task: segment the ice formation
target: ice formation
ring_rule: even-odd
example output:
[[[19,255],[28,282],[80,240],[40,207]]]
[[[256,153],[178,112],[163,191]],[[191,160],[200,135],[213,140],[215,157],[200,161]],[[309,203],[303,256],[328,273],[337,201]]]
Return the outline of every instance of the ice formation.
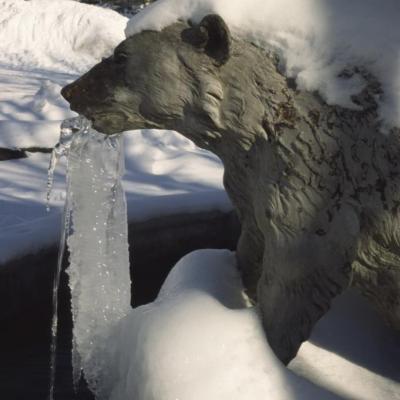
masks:
[[[68,247],[70,254],[68,271],[72,296],[73,328],[73,364],[75,381],[78,381],[82,370],[92,392],[104,399],[104,389],[110,387],[109,376],[107,369],[108,340],[121,319],[126,315],[130,307],[130,286],[126,204],[121,182],[124,166],[123,140],[121,135],[107,136],[93,130],[87,120],[79,116],[65,123],[62,132],[64,143],[58,146],[57,154],[68,153],[66,214],[70,222],[66,226]]]
[[[61,125],[60,133],[60,137],[58,143],[54,147],[51,155],[50,162],[48,170],[47,191],[46,197],[47,205],[46,207],[49,212],[50,204],[50,200],[54,177],[54,172],[58,162],[62,156],[68,156],[69,151],[74,133],[75,133],[81,129],[84,123],[84,119],[80,117],[77,118],[71,118],[64,121]]]
[[[66,238],[70,232],[70,217],[71,211],[67,196],[64,208],[63,221],[57,264],[55,274],[53,280],[53,287],[52,300],[53,312],[51,328],[51,343],[50,366],[49,399],[53,400],[54,396],[57,346],[58,320],[58,292],[63,259],[65,250]],[[54,176],[54,172],[58,162],[63,155],[67,157],[74,133],[80,129],[85,119],[81,118],[73,118],[65,120],[61,125],[59,142],[55,146],[52,152],[48,172],[46,204],[46,208],[49,213],[50,208],[49,205]],[[67,187],[69,186],[69,182],[67,182]]]

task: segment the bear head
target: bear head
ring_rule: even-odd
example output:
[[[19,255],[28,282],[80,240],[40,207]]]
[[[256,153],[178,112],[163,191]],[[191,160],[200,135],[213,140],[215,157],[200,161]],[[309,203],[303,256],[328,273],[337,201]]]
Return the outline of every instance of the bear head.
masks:
[[[160,31],[143,31],[124,40],[115,50],[112,56],[105,59],[77,80],[63,88],[62,95],[70,104],[71,108],[91,120],[95,129],[108,135],[129,130],[147,128],[176,130],[203,147],[215,150],[217,141],[230,136],[238,128],[249,133],[249,137],[241,136],[238,140],[245,141],[259,133],[265,134],[263,123],[265,109],[257,82],[265,82],[264,77],[256,78],[276,68],[272,62],[266,64],[266,58],[256,46],[243,45],[241,41],[233,39],[225,22],[217,15],[207,15],[197,24],[179,21]]]
[[[191,123],[188,120],[200,116],[203,124],[213,130],[219,123],[218,109],[223,97],[223,91],[218,76],[220,67],[228,61],[230,55],[231,37],[227,26],[219,16],[209,14],[196,27],[190,23],[178,22],[160,31],[144,31],[126,39],[116,48],[112,56],[103,60],[80,78],[63,88],[62,95],[69,102],[72,109],[92,120],[94,128],[106,134],[112,134],[128,130],[146,128],[168,128],[178,130]]]

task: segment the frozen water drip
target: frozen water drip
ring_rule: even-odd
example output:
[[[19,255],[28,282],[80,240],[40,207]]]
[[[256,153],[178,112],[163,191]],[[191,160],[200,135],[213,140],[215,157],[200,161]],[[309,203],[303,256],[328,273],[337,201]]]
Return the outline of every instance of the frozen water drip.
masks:
[[[107,370],[109,349],[108,339],[120,320],[128,313],[130,301],[129,257],[127,233],[127,219],[125,198],[121,183],[121,177],[124,171],[123,135],[107,136],[92,129],[89,121],[82,117],[64,121],[61,128],[60,142],[55,148],[49,168],[49,190],[52,182],[52,174],[60,156],[67,156],[67,192],[64,216],[64,224],[59,257],[53,291],[52,357],[50,399],[53,400],[54,392],[55,361],[57,330],[57,295],[65,242],[68,246],[70,257],[68,271],[71,291],[73,320],[73,361],[74,381],[77,383],[83,371],[89,386],[99,400],[107,397],[112,373]]]

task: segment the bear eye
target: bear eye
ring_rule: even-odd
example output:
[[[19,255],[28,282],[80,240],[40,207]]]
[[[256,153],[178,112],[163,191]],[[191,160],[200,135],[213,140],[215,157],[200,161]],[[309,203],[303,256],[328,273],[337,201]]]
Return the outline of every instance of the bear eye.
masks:
[[[123,63],[127,60],[128,56],[126,53],[122,52],[119,52],[114,54],[114,62],[118,64],[122,64]]]

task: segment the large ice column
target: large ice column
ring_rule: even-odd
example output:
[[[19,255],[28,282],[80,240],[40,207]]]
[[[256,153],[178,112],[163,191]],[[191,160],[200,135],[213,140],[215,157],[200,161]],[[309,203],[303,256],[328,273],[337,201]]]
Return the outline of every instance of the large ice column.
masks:
[[[68,269],[72,298],[74,349],[74,366],[75,378],[79,378],[80,371],[83,370],[86,380],[99,399],[106,397],[111,385],[111,374],[107,367],[110,351],[109,339],[119,322],[128,312],[130,303],[130,284],[126,204],[121,179],[124,169],[123,140],[122,135],[106,136],[86,126],[74,135],[69,151],[68,162],[68,201],[71,213],[71,232],[67,240],[70,256],[70,265]]]

